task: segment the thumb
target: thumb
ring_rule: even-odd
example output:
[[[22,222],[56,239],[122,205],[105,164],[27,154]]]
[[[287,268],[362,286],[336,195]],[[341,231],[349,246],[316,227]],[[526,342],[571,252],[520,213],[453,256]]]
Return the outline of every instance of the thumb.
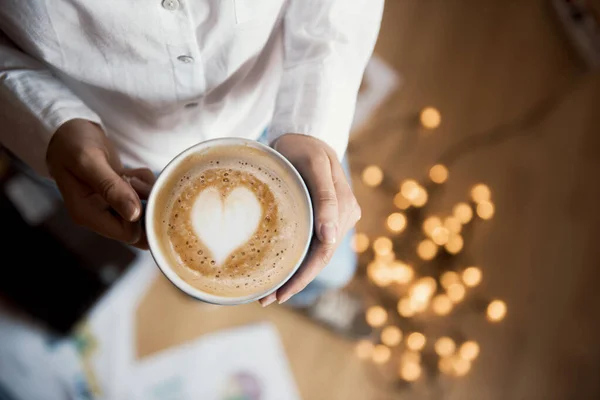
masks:
[[[330,161],[327,155],[323,154],[313,155],[314,159],[308,163],[309,167],[302,172],[305,179],[311,195],[315,209],[315,226],[317,236],[322,243],[329,244],[333,244],[337,241],[338,225],[338,201],[332,174]]]
[[[123,218],[128,221],[135,221],[140,217],[141,211],[141,204],[138,196],[130,184],[123,179],[111,166],[104,151],[89,153],[84,159],[79,168],[73,171],[78,178],[91,187],[94,192],[98,194]]]

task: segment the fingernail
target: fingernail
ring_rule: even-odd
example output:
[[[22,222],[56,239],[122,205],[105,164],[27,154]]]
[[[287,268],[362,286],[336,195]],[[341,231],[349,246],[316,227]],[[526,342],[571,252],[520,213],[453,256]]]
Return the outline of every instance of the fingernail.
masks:
[[[289,295],[285,295],[280,299],[279,299],[278,303],[281,304],[282,304],[289,300],[293,295],[294,294],[287,294]]]
[[[277,294],[273,293],[272,294],[266,297],[261,303],[261,304],[263,308],[266,307],[271,304],[276,300],[276,295]]]
[[[132,200],[131,200],[127,203],[127,207],[126,214],[129,215],[129,221],[133,221],[137,219],[139,216],[141,211],[139,205],[138,207],[137,203]]]
[[[334,244],[336,243],[337,235],[337,228],[335,224],[331,222],[326,222],[328,223],[324,223],[321,227],[321,241],[328,244]]]

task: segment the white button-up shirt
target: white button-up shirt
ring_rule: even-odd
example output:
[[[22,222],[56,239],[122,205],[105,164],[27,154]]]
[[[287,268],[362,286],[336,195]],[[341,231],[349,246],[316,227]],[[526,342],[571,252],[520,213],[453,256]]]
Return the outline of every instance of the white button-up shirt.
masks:
[[[45,171],[45,151],[51,136],[62,123],[75,118],[83,118],[100,124],[116,146],[125,164],[160,170],[179,152],[203,140],[228,136],[256,138],[267,128],[270,141],[285,133],[300,133],[314,136],[330,144],[341,158],[345,150],[361,78],[377,37],[384,0],[6,0],[2,0],[0,10],[0,142],[39,171]]]

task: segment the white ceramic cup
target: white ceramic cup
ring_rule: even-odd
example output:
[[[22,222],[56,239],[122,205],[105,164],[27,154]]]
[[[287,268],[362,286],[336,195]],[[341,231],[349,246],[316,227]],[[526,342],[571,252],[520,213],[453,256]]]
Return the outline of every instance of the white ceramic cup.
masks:
[[[299,173],[289,161],[274,149],[254,140],[238,138],[220,138],[202,142],[184,151],[177,156],[163,169],[154,185],[147,202],[145,213],[145,224],[149,247],[151,253],[156,263],[165,276],[178,288],[187,294],[199,300],[209,303],[223,305],[233,305],[249,303],[260,299],[274,292],[286,283],[299,268],[307,254],[312,237],[313,228],[313,210],[310,196],[307,188]],[[308,235],[305,239],[304,248],[301,259],[284,279],[263,292],[247,296],[237,297],[220,296],[204,292],[194,287],[181,278],[172,268],[168,259],[161,249],[158,238],[156,237],[155,214],[156,199],[165,184],[183,160],[192,155],[220,146],[239,146],[241,145],[260,150],[264,154],[277,160],[289,174],[290,181],[285,183],[297,186],[304,195],[302,200],[307,211]]]

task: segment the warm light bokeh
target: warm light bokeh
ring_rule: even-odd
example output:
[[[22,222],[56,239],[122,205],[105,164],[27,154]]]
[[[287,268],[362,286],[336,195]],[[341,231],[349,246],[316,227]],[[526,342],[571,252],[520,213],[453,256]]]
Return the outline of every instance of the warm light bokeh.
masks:
[[[447,357],[455,353],[456,347],[455,341],[448,337],[440,337],[435,343],[434,348],[436,353],[441,357]]]
[[[448,180],[449,172],[448,170],[444,165],[440,164],[439,164],[432,166],[429,172],[429,176],[431,180],[435,183],[439,184],[443,183]]]
[[[386,346],[381,344],[379,344],[374,347],[372,354],[372,359],[374,363],[379,364],[383,364],[387,362],[390,358],[391,357],[391,353],[390,349]]]
[[[448,241],[450,237],[450,233],[448,229],[442,226],[441,226],[434,228],[431,234],[431,238],[436,245],[442,246],[449,242]]]
[[[399,233],[403,231],[406,227],[407,221],[406,216],[402,213],[393,213],[388,216],[387,221],[387,226],[390,231],[395,233]]]
[[[446,251],[451,254],[456,254],[460,252],[463,248],[464,244],[464,241],[461,235],[457,234],[452,234],[449,238],[447,242],[444,247],[445,247]]]
[[[434,296],[431,302],[432,309],[434,313],[440,316],[444,316],[449,314],[453,307],[453,303],[449,297],[445,294],[439,294]]]
[[[392,283],[392,276],[390,268],[384,263],[378,260],[368,263],[367,270],[367,275],[372,282],[379,287],[383,287],[387,286]]]
[[[409,294],[411,302],[411,306],[418,311],[424,311],[426,308],[437,287],[436,281],[431,277],[424,277],[415,282],[409,290]]]
[[[383,177],[383,172],[380,167],[374,165],[370,165],[363,170],[362,175],[362,179],[365,184],[370,187],[375,187],[381,184]]]
[[[352,246],[353,250],[357,253],[362,253],[368,249],[369,245],[369,239],[367,235],[363,233],[355,233],[352,238]]]
[[[448,296],[452,301],[455,304],[463,300],[466,294],[466,290],[464,286],[460,283],[455,283],[450,285],[447,289],[447,294]]]
[[[444,219],[443,225],[449,232],[454,234],[458,234],[461,232],[462,228],[462,223],[457,217],[451,216]]]
[[[404,298],[400,299],[397,306],[397,310],[399,314],[403,317],[408,318],[413,317],[416,312],[416,311],[413,307],[409,298]]]
[[[375,253],[379,255],[384,256],[392,252],[393,248],[393,244],[391,240],[387,237],[386,237],[381,236],[374,240],[373,245],[373,249]]]
[[[422,187],[419,187],[418,190],[417,194],[412,201],[412,205],[417,208],[423,207],[427,202],[428,200],[428,194],[426,190]]]
[[[367,310],[366,315],[366,320],[369,325],[373,327],[379,327],[383,326],[386,322],[388,318],[387,313],[385,309],[379,306],[372,306]]]
[[[390,347],[397,346],[401,342],[402,338],[402,331],[398,327],[394,326],[387,326],[382,330],[381,335],[381,339],[382,343]]]
[[[471,367],[471,362],[468,360],[458,357],[453,357],[452,362],[453,371],[455,375],[460,377],[465,375],[470,371]]]
[[[460,283],[461,279],[458,273],[454,271],[445,271],[440,277],[440,283],[443,288],[448,289],[451,285],[456,283]]]
[[[419,243],[417,249],[417,253],[420,258],[424,260],[432,260],[436,255],[438,251],[438,247],[433,241],[429,239],[425,239]]]
[[[394,197],[393,202],[396,207],[402,210],[404,210],[408,209],[411,205],[411,201],[410,201],[403,196],[402,193],[398,192]]]
[[[432,107],[426,107],[421,111],[420,116],[420,121],[423,126],[428,129],[434,129],[438,127],[441,123],[441,114],[436,108]]]
[[[507,307],[505,303],[501,300],[494,300],[487,306],[487,319],[492,322],[497,322],[503,320],[507,312]]]
[[[491,199],[491,191],[487,185],[483,184],[476,184],[471,190],[471,196],[472,200],[476,203],[480,203],[484,202],[492,200]]]
[[[392,280],[399,284],[406,284],[411,282],[414,276],[414,271],[412,267],[408,265],[398,261],[391,263],[390,270],[390,276]]]
[[[462,202],[457,204],[456,204],[454,208],[453,209],[453,214],[462,224],[466,224],[471,221],[471,220],[473,216],[473,211],[470,205],[466,203]]]
[[[460,346],[459,353],[460,357],[467,360],[472,361],[476,359],[480,352],[480,348],[477,342],[473,341],[466,341]]]
[[[478,204],[476,210],[477,214],[481,219],[486,220],[493,218],[495,212],[495,208],[494,204],[488,201],[486,201]]]
[[[467,287],[474,287],[480,284],[482,280],[482,272],[480,268],[472,266],[465,269],[462,273],[462,279],[464,283]]]
[[[418,351],[422,350],[425,346],[426,342],[426,338],[425,337],[422,333],[418,332],[413,332],[407,336],[406,343],[407,348],[414,351]]]
[[[442,357],[438,362],[438,369],[444,374],[449,375],[453,373],[453,361],[451,357]]]
[[[423,232],[429,236],[431,236],[435,228],[440,227],[442,226],[442,222],[440,218],[436,216],[430,216],[424,220],[422,228],[423,228]]]
[[[400,193],[407,199],[411,202],[419,195],[420,187],[421,187],[418,182],[412,179],[407,180],[403,181],[400,187]]]
[[[417,380],[421,376],[422,370],[420,365],[416,363],[405,363],[400,366],[400,377],[408,382],[412,382]]]

